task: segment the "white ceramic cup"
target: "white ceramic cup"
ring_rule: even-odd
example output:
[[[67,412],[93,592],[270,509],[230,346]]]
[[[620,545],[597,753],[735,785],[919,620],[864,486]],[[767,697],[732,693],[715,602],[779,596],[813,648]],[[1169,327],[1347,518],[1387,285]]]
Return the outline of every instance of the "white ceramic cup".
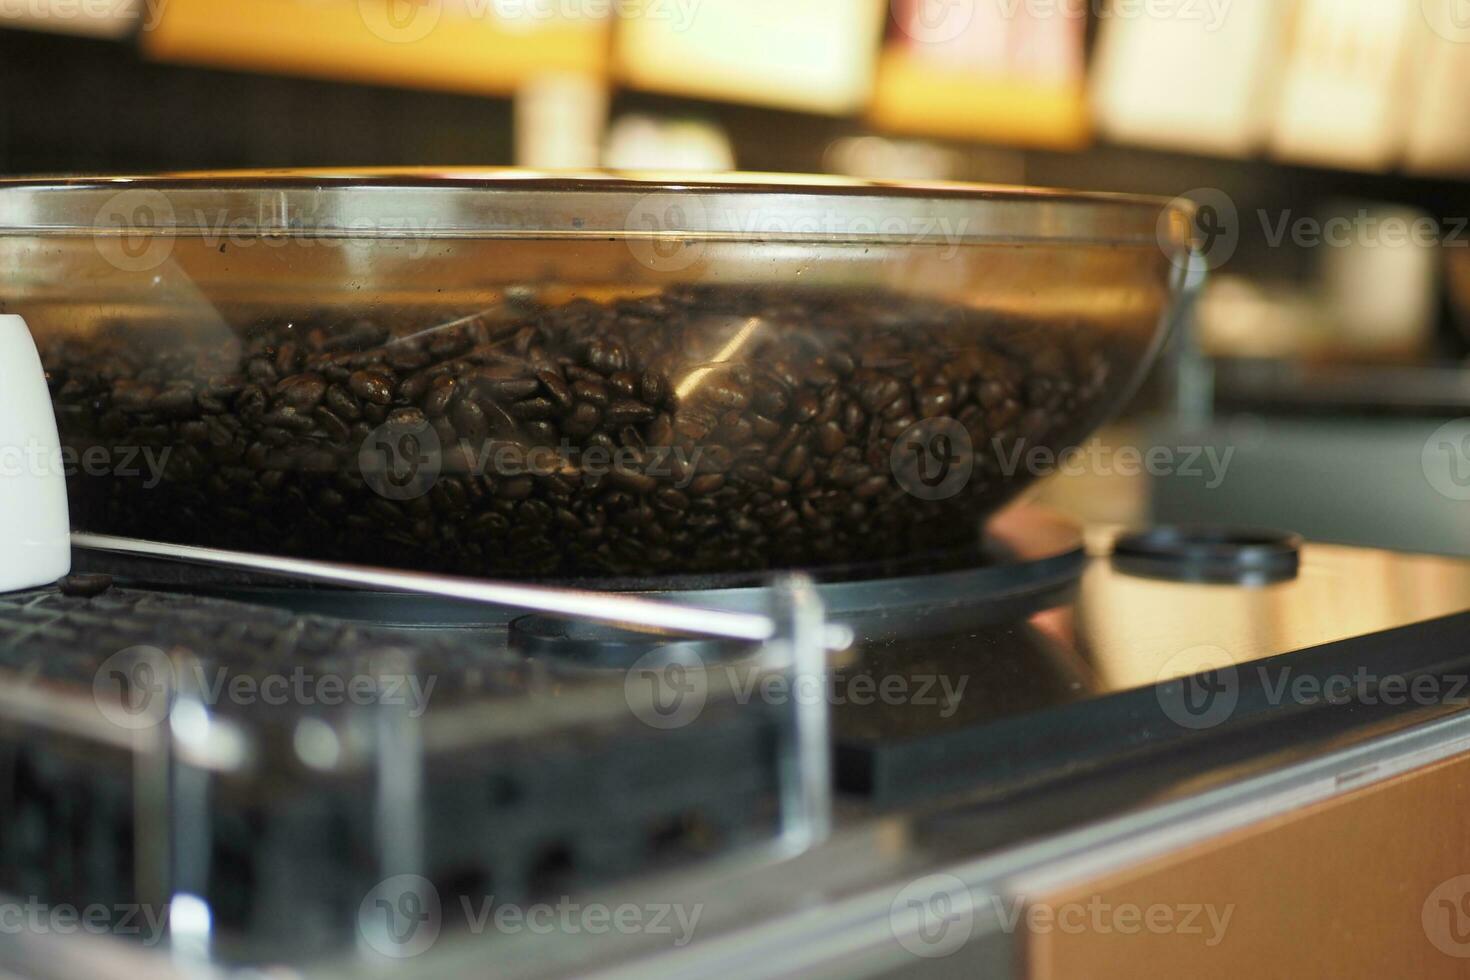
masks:
[[[44,586],[69,573],[71,566],[70,528],[63,462],[57,428],[43,369],[25,321],[18,315],[0,315],[0,593]]]

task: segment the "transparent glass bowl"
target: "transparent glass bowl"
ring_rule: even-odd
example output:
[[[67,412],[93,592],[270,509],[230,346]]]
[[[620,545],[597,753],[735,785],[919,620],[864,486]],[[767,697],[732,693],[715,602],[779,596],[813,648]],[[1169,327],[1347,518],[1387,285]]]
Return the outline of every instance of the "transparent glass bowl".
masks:
[[[42,351],[66,452],[74,525],[85,530],[495,577],[617,578],[829,567],[859,574],[899,561],[939,561],[972,546],[981,520],[1036,476],[1036,461],[1084,438],[1131,392],[1160,345],[1190,255],[1190,214],[1162,200],[956,185],[892,185],[798,178],[547,177],[508,170],[339,174],[285,172],[0,181],[0,311],[24,315]]]

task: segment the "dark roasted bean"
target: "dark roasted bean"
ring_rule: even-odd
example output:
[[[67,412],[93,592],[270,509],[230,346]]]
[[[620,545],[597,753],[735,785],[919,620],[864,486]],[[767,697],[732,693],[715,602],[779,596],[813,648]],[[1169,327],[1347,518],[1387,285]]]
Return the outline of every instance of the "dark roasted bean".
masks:
[[[604,375],[610,375],[625,368],[626,364],[626,355],[621,345],[612,339],[598,338],[588,344],[585,363],[591,368]]]
[[[444,376],[435,379],[431,384],[428,392],[425,398],[423,407],[426,414],[432,417],[443,416],[447,412],[457,390],[457,381],[452,377]]]
[[[336,385],[329,385],[324,398],[326,407],[345,420],[357,420],[361,414],[360,408],[347,391]]]
[[[640,391],[643,401],[654,407],[658,407],[662,405],[668,393],[668,383],[666,378],[662,373],[650,369],[643,372],[640,383]]]
[[[329,438],[338,443],[347,443],[350,438],[350,430],[346,423],[329,409],[320,405],[313,413],[314,418]]]
[[[374,404],[387,405],[392,401],[394,388],[392,380],[389,376],[377,371],[360,370],[352,374],[349,379],[349,386],[353,394]]]
[[[529,497],[535,487],[532,478],[528,476],[518,476],[504,481],[499,485],[498,496],[507,500],[521,500]]]
[[[111,575],[97,573],[93,574],[78,574],[64,576],[57,584],[59,591],[65,596],[85,598],[93,598],[106,592],[113,586],[113,579]]]
[[[154,398],[151,407],[160,414],[172,417],[184,417],[194,413],[196,406],[196,398],[193,389],[185,386],[178,386],[169,388]]]
[[[288,404],[299,411],[309,411],[321,402],[327,390],[327,384],[320,375],[309,373],[286,378],[277,388],[278,395]]]
[[[615,394],[630,399],[636,399],[638,395],[638,382],[636,376],[630,372],[620,371],[613,374],[609,379],[608,383]]]
[[[431,378],[425,373],[421,372],[410,376],[399,383],[395,397],[396,401],[412,404],[421,401],[431,382]]]
[[[264,538],[285,552],[341,560],[388,560],[463,574],[648,574],[758,569],[869,561],[963,546],[954,529],[974,523],[1021,484],[1003,475],[996,453],[1080,438],[1073,421],[1096,417],[1119,359],[1092,332],[1007,322],[1002,315],[867,292],[857,295],[799,290],[677,286],[652,297],[546,306],[532,289],[510,289],[503,312],[429,331],[405,314],[379,322],[268,322],[243,328],[238,344],[160,346],[131,325],[104,328],[86,341],[41,346],[66,442],[174,446],[164,481],[145,496],[123,481],[86,480],[77,488],[112,516],[110,530],[253,548]],[[973,445],[973,477],[962,493],[938,502],[907,494],[891,461],[899,438],[921,420],[947,417],[964,426]],[[381,500],[361,477],[357,451],[380,423],[409,432],[430,425],[443,451],[440,479],[428,493],[405,501]],[[579,454],[602,451],[608,463],[573,454],[565,471],[529,475],[495,460],[496,450],[560,446]],[[733,355],[727,324],[762,324]]]
[[[573,386],[574,395],[579,400],[588,402],[600,408],[608,406],[609,396],[606,386],[599,381],[578,380]]]
[[[509,412],[513,417],[524,420],[539,419],[548,419],[556,417],[557,409],[552,401],[546,398],[532,398],[516,402],[509,407]]]
[[[290,375],[297,371],[300,360],[299,346],[293,342],[285,342],[277,351],[274,365],[277,373],[283,376]]]
[[[612,403],[604,413],[604,418],[609,425],[617,426],[648,421],[656,415],[656,411],[647,405],[630,399],[624,399]]]
[[[537,373],[536,377],[542,387],[557,406],[563,410],[570,409],[574,405],[575,399],[571,388],[560,374],[550,370],[543,370]]]

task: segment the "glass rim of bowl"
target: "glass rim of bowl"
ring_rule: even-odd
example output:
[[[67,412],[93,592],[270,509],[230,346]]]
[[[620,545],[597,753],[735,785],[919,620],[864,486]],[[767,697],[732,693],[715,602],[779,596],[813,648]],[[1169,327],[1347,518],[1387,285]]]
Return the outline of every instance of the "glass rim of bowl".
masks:
[[[647,238],[838,244],[1078,244],[1122,247],[1153,246],[1175,259],[1195,246],[1194,207],[1187,199],[968,183],[871,181],[837,177],[762,173],[670,174],[591,171],[554,173],[506,168],[204,170],[133,176],[39,176],[0,178],[0,237],[40,235],[159,235],[202,237],[221,232],[260,237],[628,239]]]

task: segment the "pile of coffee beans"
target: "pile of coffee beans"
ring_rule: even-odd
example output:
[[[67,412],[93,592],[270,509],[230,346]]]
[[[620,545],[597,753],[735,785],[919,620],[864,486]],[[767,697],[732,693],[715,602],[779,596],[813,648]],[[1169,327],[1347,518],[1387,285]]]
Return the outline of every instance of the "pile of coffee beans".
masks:
[[[91,530],[242,549],[478,575],[533,577],[639,576],[862,564],[956,548],[973,542],[981,518],[1027,482],[1015,450],[1062,447],[1088,434],[1139,353],[1082,324],[1042,324],[888,293],[700,286],[601,301],[539,302],[529,294],[511,294],[491,309],[455,318],[398,311],[393,316],[273,320],[236,327],[223,342],[147,324],[112,324],[86,337],[41,344],[60,426],[77,471],[70,480],[75,523]]]

